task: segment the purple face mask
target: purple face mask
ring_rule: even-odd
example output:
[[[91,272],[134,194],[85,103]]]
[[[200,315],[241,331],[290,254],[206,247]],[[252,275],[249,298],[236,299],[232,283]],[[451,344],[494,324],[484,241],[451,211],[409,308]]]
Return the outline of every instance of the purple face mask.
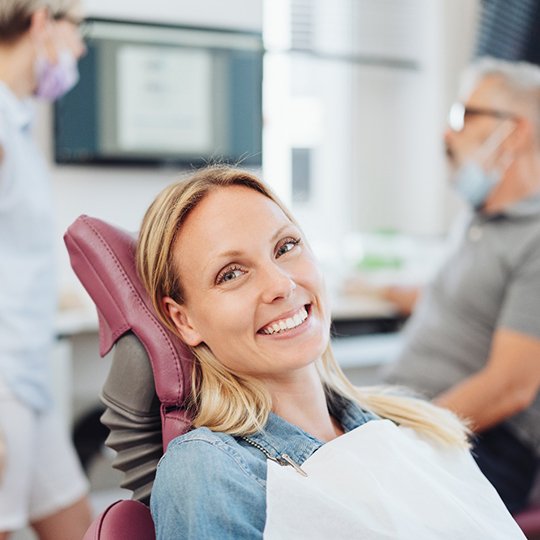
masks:
[[[79,77],[76,58],[69,49],[59,51],[57,63],[53,63],[44,56],[41,55],[37,57],[35,65],[35,70],[37,85],[35,92],[36,96],[49,101],[53,101],[59,98],[73,88],[78,81]]]

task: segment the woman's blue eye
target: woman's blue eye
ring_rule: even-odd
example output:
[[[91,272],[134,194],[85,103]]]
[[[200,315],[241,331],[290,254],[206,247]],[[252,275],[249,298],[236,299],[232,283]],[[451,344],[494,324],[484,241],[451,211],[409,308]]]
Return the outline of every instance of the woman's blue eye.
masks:
[[[217,281],[218,284],[224,282],[231,281],[239,277],[243,274],[243,271],[239,268],[234,268],[227,270],[219,275],[216,281]]]
[[[278,257],[292,250],[295,246],[299,244],[300,240],[301,239],[287,239],[278,249],[276,255]]]

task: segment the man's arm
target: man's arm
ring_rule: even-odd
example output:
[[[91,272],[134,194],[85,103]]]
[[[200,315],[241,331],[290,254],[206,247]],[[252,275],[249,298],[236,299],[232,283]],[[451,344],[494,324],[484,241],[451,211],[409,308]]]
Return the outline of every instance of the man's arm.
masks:
[[[435,398],[435,403],[451,410],[459,416],[470,420],[472,429],[477,432],[482,431],[527,408],[534,400],[540,387],[540,339],[507,329],[501,328],[495,332],[489,360],[483,369]]]
[[[421,293],[422,288],[419,286],[387,286],[379,289],[379,292],[382,298],[394,304],[400,313],[407,316],[411,314],[416,304]]]

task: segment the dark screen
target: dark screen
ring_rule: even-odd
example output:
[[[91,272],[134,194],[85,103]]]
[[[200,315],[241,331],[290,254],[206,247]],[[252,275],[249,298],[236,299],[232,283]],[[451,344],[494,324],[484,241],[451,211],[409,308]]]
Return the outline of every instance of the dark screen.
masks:
[[[215,161],[240,162],[247,165],[260,165],[262,160],[262,76],[263,48],[260,34],[245,32],[91,19],[88,23],[87,53],[79,62],[80,80],[75,88],[55,104],[55,159],[57,163],[160,164],[168,163],[196,165]]]

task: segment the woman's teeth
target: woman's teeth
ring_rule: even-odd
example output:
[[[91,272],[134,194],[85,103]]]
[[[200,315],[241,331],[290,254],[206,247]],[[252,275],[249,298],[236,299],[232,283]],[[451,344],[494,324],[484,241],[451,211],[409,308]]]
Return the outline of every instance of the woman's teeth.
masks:
[[[294,316],[289,318],[276,321],[261,330],[262,333],[269,335],[276,333],[282,333],[298,326],[306,320],[308,316],[307,310],[302,306]]]

